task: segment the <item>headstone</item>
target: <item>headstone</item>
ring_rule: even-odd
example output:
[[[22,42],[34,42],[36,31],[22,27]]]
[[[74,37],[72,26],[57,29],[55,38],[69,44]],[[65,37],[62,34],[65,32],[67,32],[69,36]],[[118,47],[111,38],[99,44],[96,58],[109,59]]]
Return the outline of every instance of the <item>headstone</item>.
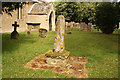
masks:
[[[39,29],[39,36],[40,38],[44,38],[47,37],[47,30],[45,29],[41,29],[43,28]]]
[[[75,22],[73,25],[73,28],[76,28],[77,24]]]
[[[74,22],[70,22],[71,29],[72,27],[73,29],[73,26]]]
[[[57,29],[55,38],[54,47],[53,51],[56,52],[62,53],[64,51],[65,47],[64,40],[65,42],[65,19],[63,15],[59,15],[61,16],[58,16],[56,24],[56,29]]]
[[[14,39],[18,39],[19,37],[19,35],[17,31],[17,27],[19,27],[19,26],[15,20],[14,24],[11,25],[14,26],[14,30],[11,34],[11,38]]]
[[[67,26],[68,31],[72,30],[71,29],[71,23],[69,22]]]
[[[65,22],[65,30],[67,30],[67,28],[68,22]]]
[[[88,26],[85,22],[84,25],[84,31],[88,31]]]
[[[69,52],[63,49],[65,49],[65,43],[64,45],[65,37],[65,19],[63,15],[59,15],[61,16],[58,16],[56,24],[56,32],[54,44],[53,50],[51,50],[44,55],[47,57],[47,63],[49,61],[48,57],[49,58],[53,60],[52,64],[53,63],[58,64],[54,62],[53,58],[54,59],[55,57],[55,61],[57,59],[59,59],[65,61],[66,64],[67,62],[66,63],[67,60],[65,59],[68,59],[70,52]],[[63,63],[62,61],[60,62]]]
[[[91,31],[92,23],[88,23],[88,26],[87,27],[88,31]]]
[[[66,28],[65,26],[66,29],[64,30],[70,31],[71,29],[71,23],[70,22],[66,22]]]
[[[80,28],[80,23],[76,23],[77,27],[76,25],[76,28]]]
[[[85,23],[83,22],[81,22],[80,25],[80,31],[83,31],[85,27]]]

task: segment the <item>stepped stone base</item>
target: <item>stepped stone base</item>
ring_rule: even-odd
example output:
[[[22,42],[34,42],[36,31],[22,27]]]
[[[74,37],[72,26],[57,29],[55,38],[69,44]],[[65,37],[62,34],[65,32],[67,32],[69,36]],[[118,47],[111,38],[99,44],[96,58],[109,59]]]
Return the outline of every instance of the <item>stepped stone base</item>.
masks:
[[[42,54],[36,57],[25,65],[26,68],[37,69],[43,70],[42,69],[46,70],[50,70],[56,73],[62,74],[70,76],[75,76],[77,78],[88,78],[87,71],[85,64],[87,63],[88,57],[83,57],[69,56],[68,58],[64,59],[56,58],[46,57],[45,54]]]

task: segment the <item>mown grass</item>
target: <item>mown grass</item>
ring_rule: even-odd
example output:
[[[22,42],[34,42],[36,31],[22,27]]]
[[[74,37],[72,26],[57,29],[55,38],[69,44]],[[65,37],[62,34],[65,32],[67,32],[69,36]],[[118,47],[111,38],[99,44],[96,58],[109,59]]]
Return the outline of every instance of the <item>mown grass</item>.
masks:
[[[88,73],[89,78],[118,78],[118,35],[116,31],[114,34],[103,34],[94,30],[93,32],[88,32],[78,31],[78,29],[72,29],[72,34],[65,34],[65,48],[66,50],[71,52],[70,56],[88,56],[88,63],[85,65],[87,65]],[[38,36],[38,32],[34,31],[33,30],[30,37],[26,36],[26,32],[20,32],[20,39],[18,40],[10,39],[10,33],[4,33],[2,36],[2,62],[3,68],[2,77],[5,78],[68,78],[68,76],[67,75],[63,75],[57,74],[49,70],[48,71],[44,70],[35,70],[24,68],[24,65],[35,57],[48,51],[49,50],[53,49],[53,47],[55,32],[52,31],[48,32],[48,37],[46,38],[39,38]]]

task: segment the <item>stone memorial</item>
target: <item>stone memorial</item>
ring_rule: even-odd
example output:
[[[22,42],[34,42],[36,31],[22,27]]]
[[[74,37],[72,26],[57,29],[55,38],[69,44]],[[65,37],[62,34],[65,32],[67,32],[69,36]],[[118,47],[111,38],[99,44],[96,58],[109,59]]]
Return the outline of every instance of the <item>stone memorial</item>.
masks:
[[[84,31],[88,31],[88,26],[85,22],[84,25]]]
[[[64,30],[69,31],[71,30],[71,24],[72,23],[68,22],[66,24],[66,29]]]
[[[72,76],[74,76],[78,78],[88,78],[86,66],[85,68],[85,64],[87,63],[88,57],[81,57],[73,56],[69,56],[70,52],[66,51],[65,48],[65,43],[64,45],[65,39],[65,19],[63,15],[59,15],[61,16],[58,16],[56,24],[56,32],[54,45],[53,50],[50,50],[44,54],[40,54],[40,55],[36,57],[25,65],[26,68],[40,69],[51,70],[56,73],[65,74]]]
[[[67,32],[67,28],[68,22],[65,22],[65,29]]]
[[[80,23],[76,23],[77,27],[76,25],[76,28],[80,28]]]
[[[47,37],[47,30],[45,29],[40,28],[39,31],[39,37],[42,38],[43,38]]]
[[[71,29],[72,27],[73,29],[74,22],[70,22]]]
[[[85,24],[86,23],[82,22],[80,24],[80,31],[83,31],[85,27],[84,23]]]
[[[87,30],[87,31],[91,31],[92,23],[88,23]]]
[[[77,26],[75,22],[73,25],[73,28],[77,28],[75,27]]]
[[[80,31],[87,31],[87,27],[88,28],[86,23],[85,22],[81,22],[80,25]]]
[[[54,51],[57,52],[62,53],[64,51],[65,45],[64,47],[65,35],[65,20],[64,16],[60,15],[57,20],[56,27],[57,29],[55,39],[54,47]]]
[[[14,24],[11,25],[14,26],[14,30],[11,34],[11,38],[14,39],[18,39],[19,37],[19,35],[17,31],[17,27],[19,27],[19,26],[15,20]]]
[[[65,43],[64,45],[65,37],[65,20],[64,16],[60,15],[57,19],[56,26],[56,34],[54,44],[54,46],[52,54],[46,54],[47,57],[54,57],[58,58],[65,59],[69,56],[69,52],[68,52],[64,50],[65,48]]]

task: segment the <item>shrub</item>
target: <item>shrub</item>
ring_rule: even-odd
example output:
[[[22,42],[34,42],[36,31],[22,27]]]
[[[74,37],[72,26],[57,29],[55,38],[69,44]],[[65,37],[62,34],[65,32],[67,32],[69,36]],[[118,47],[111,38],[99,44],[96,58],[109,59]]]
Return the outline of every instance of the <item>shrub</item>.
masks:
[[[95,15],[96,21],[96,25],[100,28],[103,33],[108,34],[112,34],[113,30],[114,32],[116,21],[117,23],[117,11],[114,4],[109,2],[105,3],[100,3],[96,8],[96,17]]]

